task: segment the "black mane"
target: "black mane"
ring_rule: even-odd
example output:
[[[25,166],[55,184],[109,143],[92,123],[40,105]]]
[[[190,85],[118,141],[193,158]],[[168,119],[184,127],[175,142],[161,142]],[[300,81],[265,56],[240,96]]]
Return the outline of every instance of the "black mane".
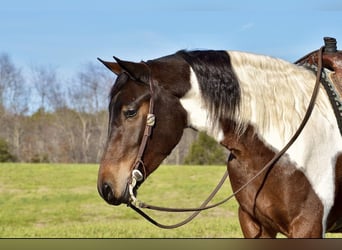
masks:
[[[226,51],[215,51],[211,50],[201,51],[187,51],[183,50],[176,53],[179,55],[191,66],[195,73],[199,83],[200,89],[206,105],[209,109],[210,115],[213,120],[216,121],[223,118],[232,118],[235,114],[238,108],[240,101],[241,93],[237,77],[233,71],[229,55]]]

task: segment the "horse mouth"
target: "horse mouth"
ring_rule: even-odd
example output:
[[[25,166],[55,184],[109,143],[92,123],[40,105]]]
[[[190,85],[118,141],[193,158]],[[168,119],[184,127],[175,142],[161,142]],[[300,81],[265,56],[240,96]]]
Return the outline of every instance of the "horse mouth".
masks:
[[[110,183],[106,183],[102,185],[100,189],[98,186],[98,191],[100,195],[108,204],[116,206],[123,204],[127,204],[128,205],[131,203],[132,197],[129,190],[129,184],[127,184],[123,192],[119,196],[115,196],[114,191],[111,184]],[[135,186],[133,190],[134,197],[136,197],[137,193],[137,188],[139,187]]]

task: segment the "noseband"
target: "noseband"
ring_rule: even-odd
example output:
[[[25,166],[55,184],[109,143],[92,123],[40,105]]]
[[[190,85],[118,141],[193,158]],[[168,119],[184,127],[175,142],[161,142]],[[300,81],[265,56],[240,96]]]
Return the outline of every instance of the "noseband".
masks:
[[[146,169],[142,158],[149,138],[155,123],[155,116],[153,111],[154,105],[154,85],[151,72],[151,70],[149,76],[149,83],[151,95],[149,107],[149,114],[148,112],[143,138],[139,148],[138,154],[132,171],[131,182],[129,185],[130,200],[128,206],[130,207],[150,222],[158,227],[166,229],[171,229],[179,227],[186,224],[198,215],[201,211],[216,207],[228,201],[248,186],[252,182],[263,173],[267,171],[263,181],[267,178],[269,172],[296,140],[304,128],[312,113],[319,90],[321,75],[323,66],[322,65],[322,56],[325,46],[322,46],[318,53],[318,64],[316,76],[316,80],[311,98],[304,117],[296,132],[285,146],[253,177],[225,199],[215,204],[208,206],[206,205],[209,203],[219,190],[228,176],[228,171],[227,169],[220,181],[212,192],[199,208],[168,208],[151,205],[138,201],[134,194],[134,188],[137,184],[146,178]],[[194,212],[193,214],[181,222],[173,225],[164,225],[157,222],[148,215],[142,211],[139,207],[154,210],[168,212]],[[144,64],[148,67],[148,66],[145,62]],[[142,169],[143,173],[139,170]]]

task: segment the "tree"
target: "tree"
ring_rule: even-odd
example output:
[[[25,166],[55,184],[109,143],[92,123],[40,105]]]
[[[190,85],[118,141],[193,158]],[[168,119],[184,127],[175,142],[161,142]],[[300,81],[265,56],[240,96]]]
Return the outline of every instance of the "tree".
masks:
[[[107,133],[106,127],[107,125],[107,115],[103,111],[108,106],[108,95],[112,82],[112,74],[105,69],[100,65],[88,63],[81,72],[79,72],[75,81],[75,85],[69,89],[70,101],[72,108],[76,111],[78,135],[77,138],[82,162],[89,162],[93,161],[95,156],[97,162],[100,158],[102,153],[103,147]],[[95,152],[94,156],[90,155]]]
[[[71,104],[73,108],[80,112],[95,113],[107,108],[108,102],[108,95],[113,82],[113,74],[106,69],[102,65],[98,65],[91,63],[87,63],[84,67],[77,75],[76,79],[73,80],[74,84],[69,90],[70,100]]]
[[[5,138],[15,155],[20,156],[22,146],[21,139],[24,131],[23,128],[23,123],[21,123],[21,118],[28,110],[28,100],[30,96],[29,90],[27,89],[21,70],[14,65],[7,54],[0,54],[0,137]]]
[[[16,159],[16,157],[10,153],[9,145],[8,144],[4,139],[0,138],[0,162],[14,162]]]
[[[0,54],[0,105],[16,115],[20,114],[24,114],[28,109],[28,97],[30,96],[29,92],[24,83],[25,82],[20,69],[17,68],[12,62],[7,54]]]
[[[51,66],[33,66],[31,69],[31,81],[40,99],[39,109],[49,110],[50,108],[55,109],[60,108],[65,106],[65,101],[63,93],[61,90],[61,84],[58,80],[57,76],[56,69]]]
[[[197,140],[192,144],[189,152],[185,159],[184,163],[194,165],[219,165],[224,164],[227,158],[227,153],[225,149],[221,146],[213,139],[203,132],[199,132]]]
[[[177,145],[172,151],[170,155],[163,161],[163,164],[173,164],[180,165],[184,163],[185,158],[188,154],[190,150],[192,143],[196,140],[198,132],[194,131],[193,129],[187,128],[188,129],[184,129],[183,135],[180,141]]]

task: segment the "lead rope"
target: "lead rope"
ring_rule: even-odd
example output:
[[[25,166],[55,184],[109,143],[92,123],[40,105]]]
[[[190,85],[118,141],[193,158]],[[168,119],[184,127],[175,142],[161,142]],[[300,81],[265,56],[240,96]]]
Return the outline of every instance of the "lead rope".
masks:
[[[295,133],[289,141],[284,147],[284,148],[275,155],[256,175],[238,189],[232,194],[222,201],[209,206],[206,205],[209,203],[219,190],[228,176],[228,171],[226,171],[220,181],[216,187],[209,196],[202,204],[199,208],[168,208],[151,205],[139,201],[134,197],[134,201],[127,205],[130,207],[142,216],[147,220],[153,224],[161,228],[166,229],[171,229],[179,227],[188,223],[198,215],[201,211],[216,207],[230,200],[245,188],[265,171],[268,169],[273,167],[274,165],[280,158],[292,145],[296,140],[304,128],[312,113],[319,90],[321,76],[322,70],[322,56],[325,45],[318,50],[318,65],[315,84],[314,88],[307,110],[303,119],[300,125]],[[168,212],[195,212],[187,218],[181,222],[176,224],[170,225],[166,225],[159,223],[152,218],[140,209],[137,207],[144,208],[154,210]],[[134,179],[134,175],[132,178]]]

